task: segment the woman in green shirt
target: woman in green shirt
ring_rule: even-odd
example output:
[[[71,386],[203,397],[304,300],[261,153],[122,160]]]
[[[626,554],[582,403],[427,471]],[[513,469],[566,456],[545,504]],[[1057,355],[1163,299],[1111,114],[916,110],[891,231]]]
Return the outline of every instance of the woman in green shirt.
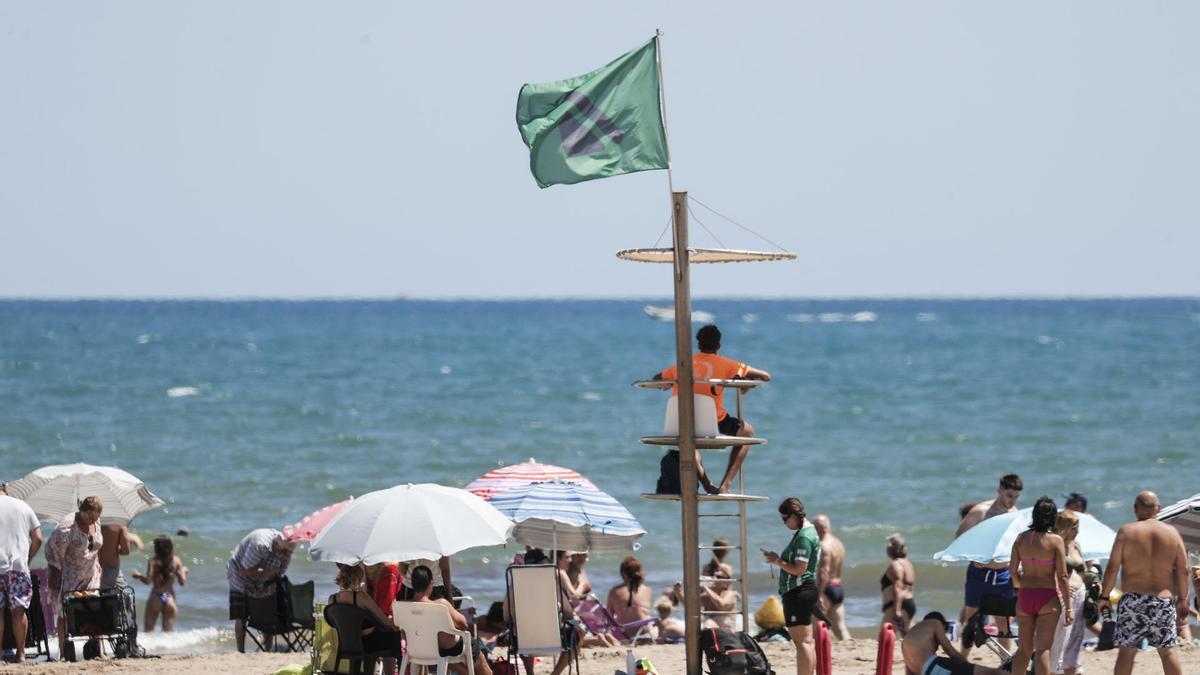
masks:
[[[811,675],[815,667],[815,651],[812,633],[812,616],[819,597],[814,575],[819,565],[820,548],[819,537],[813,524],[806,522],[806,514],[802,503],[797,497],[789,497],[781,503],[778,510],[785,526],[794,532],[791,540],[781,553],[763,550],[766,561],[780,568],[779,587],[787,628],[796,647],[797,675]]]

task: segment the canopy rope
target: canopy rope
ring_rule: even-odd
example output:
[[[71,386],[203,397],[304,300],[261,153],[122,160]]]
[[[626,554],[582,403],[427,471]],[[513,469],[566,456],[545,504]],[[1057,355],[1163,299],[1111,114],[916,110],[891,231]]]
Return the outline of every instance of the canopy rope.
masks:
[[[778,249],[782,252],[787,252],[787,249],[772,240],[741,224],[729,217],[721,213],[699,200],[689,194],[688,199],[695,202],[709,211],[749,233],[770,244]]]

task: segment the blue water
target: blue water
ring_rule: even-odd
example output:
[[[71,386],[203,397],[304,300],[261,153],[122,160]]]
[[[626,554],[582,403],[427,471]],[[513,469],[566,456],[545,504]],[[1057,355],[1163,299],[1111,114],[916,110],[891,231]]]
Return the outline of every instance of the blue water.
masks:
[[[652,490],[661,450],[638,444],[637,437],[661,430],[665,395],[629,386],[673,362],[673,326],[644,316],[641,301],[569,301],[503,302],[105,302],[0,301],[0,478],[12,479],[46,463],[116,464],[140,476],[168,505],[135,521],[134,529],[147,537],[189,526],[193,535],[176,543],[192,567],[192,582],[180,592],[181,629],[225,626],[224,558],[246,530],[283,525],[329,503],[407,481],[463,485],[493,467],[532,458],[577,469],[625,504],[649,531],[638,553],[656,587],[681,577],[677,505],[640,500],[637,493]],[[1091,497],[1093,514],[1113,526],[1127,519],[1133,494],[1150,487],[1167,503],[1200,491],[1195,459],[1200,442],[1200,299],[1072,301],[859,300],[697,301],[694,307],[714,313],[725,334],[723,353],[771,371],[774,381],[746,396],[745,415],[770,443],[751,452],[747,490],[771,499],[751,507],[750,547],[780,548],[788,537],[773,510],[780,498],[797,494],[812,513],[827,512],[849,549],[848,592],[851,625],[875,624],[885,536],[902,532],[918,565],[918,605],[957,611],[963,570],[934,564],[929,557],[951,541],[959,504],[991,497],[1000,474],[1017,471],[1025,480],[1024,506],[1040,495],[1079,490]],[[504,562],[518,547],[467,551],[455,560],[457,582],[483,605],[500,595]],[[291,575],[331,589],[333,570],[297,555]],[[594,556],[588,569],[598,589],[617,583],[618,556]],[[752,600],[756,605],[774,587],[766,565],[751,563]],[[702,537],[736,536],[726,522],[702,528]],[[719,473],[726,457],[710,453],[708,464]]]

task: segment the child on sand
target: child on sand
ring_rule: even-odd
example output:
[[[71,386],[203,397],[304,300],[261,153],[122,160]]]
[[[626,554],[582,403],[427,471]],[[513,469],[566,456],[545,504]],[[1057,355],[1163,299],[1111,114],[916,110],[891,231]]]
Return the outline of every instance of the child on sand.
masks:
[[[146,632],[152,632],[159,616],[162,616],[162,631],[172,632],[177,614],[174,585],[177,581],[181,587],[186,585],[188,569],[174,552],[173,542],[167,535],[160,535],[154,541],[154,556],[148,561],[146,572],[133,571],[134,578],[151,585],[152,589],[146,604],[144,628]]]
[[[670,598],[664,595],[659,598],[655,606],[658,616],[656,623],[658,630],[657,643],[675,643],[685,638],[685,631],[683,622],[673,616],[674,606]]]

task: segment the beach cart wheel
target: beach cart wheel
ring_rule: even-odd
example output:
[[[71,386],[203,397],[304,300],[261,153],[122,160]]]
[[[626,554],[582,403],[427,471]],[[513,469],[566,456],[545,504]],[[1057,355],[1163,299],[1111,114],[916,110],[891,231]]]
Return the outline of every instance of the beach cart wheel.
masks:
[[[69,639],[65,641],[65,642],[61,658],[66,661],[71,662],[76,662],[75,643]]]

